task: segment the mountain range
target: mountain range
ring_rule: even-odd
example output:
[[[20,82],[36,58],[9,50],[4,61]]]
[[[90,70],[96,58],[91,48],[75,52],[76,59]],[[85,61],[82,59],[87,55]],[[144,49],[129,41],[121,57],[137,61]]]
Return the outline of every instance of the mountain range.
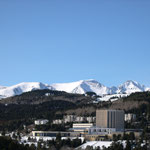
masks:
[[[45,84],[38,82],[25,82],[15,85],[9,87],[1,86],[0,87],[0,99],[9,97],[22,94],[22,93],[40,89],[40,90],[45,89],[56,90],[60,91],[64,91],[70,93],[84,94],[87,92],[94,92],[98,95],[102,96],[104,95],[123,94],[129,94],[137,92],[150,91],[150,88],[140,84],[139,83],[135,81],[129,80],[120,85],[121,86],[115,87],[116,86],[110,87],[104,86],[104,85],[93,79],[88,79],[90,80],[82,80],[74,82],[68,83],[62,83],[50,84]]]

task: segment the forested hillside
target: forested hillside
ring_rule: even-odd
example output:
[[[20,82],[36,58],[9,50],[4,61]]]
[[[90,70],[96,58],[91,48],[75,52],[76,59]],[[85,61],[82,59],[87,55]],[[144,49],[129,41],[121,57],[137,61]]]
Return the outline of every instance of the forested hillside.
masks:
[[[85,103],[89,103],[92,99],[91,97],[78,94],[70,94],[65,92],[48,90],[37,90],[35,91],[24,93],[21,95],[16,96],[1,100],[0,103],[0,130],[8,130],[12,131],[16,129],[22,129],[24,125],[28,125],[33,124],[35,119],[39,119],[44,118],[48,119],[51,122],[54,118],[55,120],[56,116],[55,113],[59,111],[62,113],[69,109],[74,109],[78,107],[83,105]]]
[[[49,101],[56,100],[60,100],[67,101],[75,103],[83,103],[81,102],[86,103],[92,100],[90,99],[92,98],[83,95],[81,94],[75,94],[67,93],[63,91],[47,90],[47,89],[45,90],[37,90],[29,92],[23,93],[23,94],[12,97],[7,98],[0,100],[0,103],[5,104],[38,104]]]
[[[81,94],[69,94],[65,92],[46,90],[38,90],[36,91],[28,92],[21,95],[5,99],[2,100],[0,106],[0,130],[9,130],[11,131],[19,128],[22,129],[24,125],[28,125],[33,124],[34,120],[36,119],[45,118],[49,120],[51,122],[54,118],[55,120],[58,116],[62,116],[65,114],[72,114],[86,116],[95,116],[96,109],[102,109],[106,108],[111,109],[124,109],[127,114],[129,112],[137,114],[138,118],[138,120],[140,120],[144,118],[150,119],[150,92],[144,92],[131,94],[131,95],[125,98],[123,98],[113,102],[109,101],[105,102],[93,103],[91,102],[96,99],[96,97],[80,95]]]

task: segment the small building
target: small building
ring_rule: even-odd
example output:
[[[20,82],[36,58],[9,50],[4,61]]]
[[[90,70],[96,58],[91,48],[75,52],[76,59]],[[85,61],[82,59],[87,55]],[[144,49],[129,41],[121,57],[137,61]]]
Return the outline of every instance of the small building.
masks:
[[[40,138],[45,137],[54,137],[55,138],[59,133],[61,136],[62,137],[80,137],[80,133],[71,132],[57,131],[32,131],[32,136],[35,137],[42,137]]]
[[[37,119],[39,120],[35,120],[34,123],[36,125],[43,125],[48,123],[49,121],[46,119]]]
[[[88,133],[88,129],[93,126],[93,123],[74,123],[73,126],[73,128],[69,129],[73,131],[73,132],[77,132],[81,134],[87,134]]]
[[[64,123],[73,122],[75,121],[76,117],[75,115],[67,115],[65,116],[64,117]]]
[[[32,131],[32,136],[35,137],[56,137],[56,135],[60,133],[62,137],[70,137],[70,133],[68,132],[52,131]]]
[[[93,126],[93,123],[73,123],[73,129],[82,128],[86,128],[87,129]]]
[[[104,128],[96,127],[92,127],[88,129],[88,134],[99,135],[104,135],[111,134],[117,131],[116,130],[115,128]]]
[[[85,122],[86,121],[85,117],[81,116],[77,116],[75,120],[75,122]]]
[[[122,137],[124,132],[120,131],[118,131],[114,128],[102,128],[98,127],[94,126],[96,127],[90,127],[88,130],[88,134],[85,135],[85,139],[91,141],[100,141],[98,140],[102,141],[106,139],[107,138],[112,139],[114,134],[117,135],[121,135]]]
[[[107,135],[96,135],[98,134],[94,135],[93,134],[91,135],[87,134],[86,136],[85,134],[85,139],[88,141],[101,141],[105,140],[105,136]]]
[[[55,120],[53,120],[53,124],[62,124],[63,122],[63,120],[59,119]]]
[[[136,115],[135,114],[127,113],[129,114],[125,114],[125,119],[124,117],[125,121],[129,122],[137,120],[136,119]]]
[[[96,117],[86,117],[87,122],[92,123],[94,123],[96,121]]]

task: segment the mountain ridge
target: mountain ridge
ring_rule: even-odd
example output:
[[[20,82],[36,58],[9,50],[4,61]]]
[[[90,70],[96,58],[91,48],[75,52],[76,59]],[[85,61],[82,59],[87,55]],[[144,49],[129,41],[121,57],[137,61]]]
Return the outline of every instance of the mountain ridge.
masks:
[[[63,91],[70,93],[84,94],[87,92],[93,92],[101,96],[105,95],[120,94],[129,94],[133,93],[138,92],[150,91],[150,88],[140,84],[137,82],[132,80],[128,80],[122,84],[117,87],[116,86],[110,87],[108,87],[104,85],[93,79],[89,79],[87,80],[81,80],[74,82],[64,83],[46,84],[39,82],[23,82],[9,87],[1,86],[0,87],[0,99],[22,94],[22,93],[31,91],[36,90],[48,89],[52,90]]]

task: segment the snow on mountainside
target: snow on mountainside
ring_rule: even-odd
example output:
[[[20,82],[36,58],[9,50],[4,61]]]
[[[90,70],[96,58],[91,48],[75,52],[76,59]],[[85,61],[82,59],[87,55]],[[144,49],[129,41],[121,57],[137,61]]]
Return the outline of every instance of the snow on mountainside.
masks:
[[[117,87],[114,86],[110,88],[103,85],[95,80],[91,79],[92,80],[81,80],[76,82],[66,83],[52,84],[51,86],[56,90],[65,91],[70,93],[74,93],[85,94],[87,92],[94,92],[98,95],[102,95],[115,94],[129,94],[137,92],[141,92],[150,90],[150,88],[147,88],[144,86],[135,81],[129,80],[124,83],[121,85]]]
[[[0,85],[0,90],[5,88],[7,87],[1,86]]]
[[[150,91],[150,88],[149,87],[145,87],[145,91]]]
[[[26,83],[21,83],[16,85],[5,88],[0,89],[0,97],[2,98],[9,97],[22,94],[22,93],[38,89],[51,89],[53,88],[42,83],[36,82],[24,82]]]
[[[87,92],[94,92],[98,95],[109,94],[111,94],[111,89],[101,84],[95,80],[91,79],[92,80],[81,80],[76,82],[68,83],[63,83],[53,84],[51,85],[55,90],[64,91],[71,93],[85,94]]]
[[[141,85],[137,82],[135,81],[129,80],[127,81],[118,87],[117,93],[124,93],[129,94],[137,92],[141,92],[145,91],[145,86]]]
[[[98,95],[102,96],[102,100],[106,100],[111,98],[118,97],[131,94],[132,93],[146,91],[150,91],[150,88],[144,86],[135,81],[129,80],[117,87],[114,86],[110,88],[103,85],[97,81],[92,79],[88,80],[81,80],[76,82],[66,83],[58,83],[49,85],[38,82],[26,82],[18,84],[13,86],[7,87],[0,86],[0,99],[3,98],[9,97],[22,94],[22,93],[38,89],[49,89],[53,90],[64,91],[70,93],[84,94],[87,92],[94,92]]]

